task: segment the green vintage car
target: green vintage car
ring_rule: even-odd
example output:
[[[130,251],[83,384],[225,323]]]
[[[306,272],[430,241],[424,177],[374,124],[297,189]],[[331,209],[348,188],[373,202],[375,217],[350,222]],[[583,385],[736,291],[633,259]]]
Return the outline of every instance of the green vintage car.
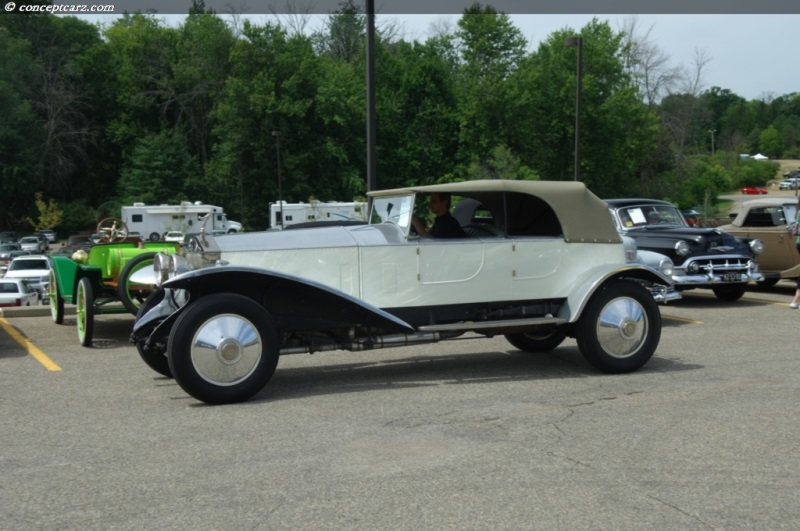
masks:
[[[94,316],[104,314],[137,313],[139,307],[153,289],[153,285],[131,278],[135,273],[152,266],[156,252],[172,254],[180,248],[179,244],[168,242],[143,242],[141,238],[129,237],[127,227],[123,221],[117,218],[106,218],[99,223],[97,229],[101,239],[87,251],[80,250],[70,256],[54,255],[49,256],[51,264],[49,287],[51,314],[55,323],[64,324],[64,304],[76,304],[78,338],[83,346],[91,346],[94,332]]]

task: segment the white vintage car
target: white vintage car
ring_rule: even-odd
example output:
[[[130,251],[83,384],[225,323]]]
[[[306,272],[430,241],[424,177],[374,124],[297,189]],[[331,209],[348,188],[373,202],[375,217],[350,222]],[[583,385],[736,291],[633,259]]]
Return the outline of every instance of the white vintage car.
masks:
[[[249,399],[268,383],[282,354],[340,350],[360,351],[452,339],[470,333],[476,337],[501,335],[523,352],[546,352],[558,347],[567,336],[576,338],[580,352],[590,364],[602,372],[623,373],[638,370],[653,356],[661,334],[661,315],[649,287],[670,285],[670,280],[655,269],[634,261],[609,215],[607,205],[579,183],[491,180],[444,184],[372,192],[369,223],[213,237],[202,234],[192,240],[181,255],[158,255],[154,264],[158,289],[140,309],[131,337],[145,363],[161,374],[173,376],[186,392],[205,403],[230,403]],[[466,237],[453,239],[421,238],[412,231],[412,214],[425,215],[425,196],[435,192],[452,194],[453,202],[470,208],[457,208]]]

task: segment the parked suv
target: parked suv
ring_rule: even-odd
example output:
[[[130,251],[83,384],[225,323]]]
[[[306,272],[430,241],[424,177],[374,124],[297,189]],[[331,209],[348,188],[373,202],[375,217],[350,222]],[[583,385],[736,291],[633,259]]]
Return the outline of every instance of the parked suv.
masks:
[[[18,278],[26,280],[30,287],[40,293],[40,296],[46,299],[49,284],[50,266],[47,256],[43,255],[29,255],[15,258],[9,263],[8,268],[5,274],[5,278]]]
[[[673,260],[675,268],[672,276],[676,289],[710,288],[720,300],[737,301],[745,292],[749,281],[760,281],[764,278],[758,267],[756,259],[764,247],[759,239],[743,240],[717,228],[696,228],[688,226],[682,213],[670,202],[648,199],[608,199],[608,204],[615,222],[622,233],[635,238],[638,249],[664,254]]]

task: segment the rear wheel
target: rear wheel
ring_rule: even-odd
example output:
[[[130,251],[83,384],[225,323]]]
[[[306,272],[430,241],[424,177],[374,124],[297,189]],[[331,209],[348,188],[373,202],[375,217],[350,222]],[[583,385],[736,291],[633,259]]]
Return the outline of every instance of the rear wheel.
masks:
[[[92,284],[88,277],[84,277],[79,280],[77,295],[76,307],[78,338],[82,346],[89,347],[92,343],[94,323],[94,301]]]
[[[535,353],[551,351],[559,346],[566,338],[566,333],[561,329],[555,329],[548,332],[534,333],[506,334],[505,336],[508,342],[515,347],[524,352]]]
[[[653,296],[638,283],[626,280],[615,280],[602,287],[594,294],[577,323],[576,338],[580,350],[585,359],[596,368],[606,373],[625,373],[635,371],[641,367],[652,357],[659,343],[661,331],[661,315]]]
[[[747,283],[741,283],[737,284],[729,284],[716,286],[712,289],[716,297],[721,300],[731,302],[736,301],[742,297],[746,291],[747,287]]]
[[[160,239],[160,234],[156,232],[154,232],[149,235],[149,240],[153,242],[159,241]]]
[[[271,316],[261,305],[246,297],[234,294],[215,294],[197,300],[184,310],[175,323],[169,337],[167,349],[170,371],[181,387],[193,397],[210,404],[218,404],[239,402],[249,399],[265,386],[273,374],[277,365],[279,352],[278,335]]]
[[[136,272],[153,264],[156,253],[144,253],[133,258],[123,267],[118,280],[117,295],[124,306],[131,314],[136,315],[140,306],[152,292],[153,286],[149,285],[135,284],[130,281],[130,277]]]
[[[49,302],[53,321],[57,324],[63,324],[64,316],[64,305],[65,303],[63,298],[60,294],[54,269],[51,269],[49,275]]]

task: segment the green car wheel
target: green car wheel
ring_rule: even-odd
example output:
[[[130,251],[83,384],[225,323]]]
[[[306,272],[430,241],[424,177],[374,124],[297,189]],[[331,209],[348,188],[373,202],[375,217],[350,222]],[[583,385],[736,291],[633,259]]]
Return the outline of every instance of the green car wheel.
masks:
[[[53,321],[57,324],[63,324],[64,316],[64,305],[65,303],[63,298],[60,294],[57,283],[55,271],[51,268],[49,275],[49,302],[51,310],[51,314]]]
[[[124,306],[131,314],[136,315],[139,308],[142,304],[153,291],[154,286],[137,284],[130,282],[130,277],[138,271],[147,267],[151,267],[157,254],[153,252],[138,255],[131,259],[123,268],[118,279],[117,296]]]
[[[79,340],[82,346],[88,347],[92,345],[94,322],[94,301],[93,288],[89,278],[84,277],[79,280],[77,295],[77,327]]]

